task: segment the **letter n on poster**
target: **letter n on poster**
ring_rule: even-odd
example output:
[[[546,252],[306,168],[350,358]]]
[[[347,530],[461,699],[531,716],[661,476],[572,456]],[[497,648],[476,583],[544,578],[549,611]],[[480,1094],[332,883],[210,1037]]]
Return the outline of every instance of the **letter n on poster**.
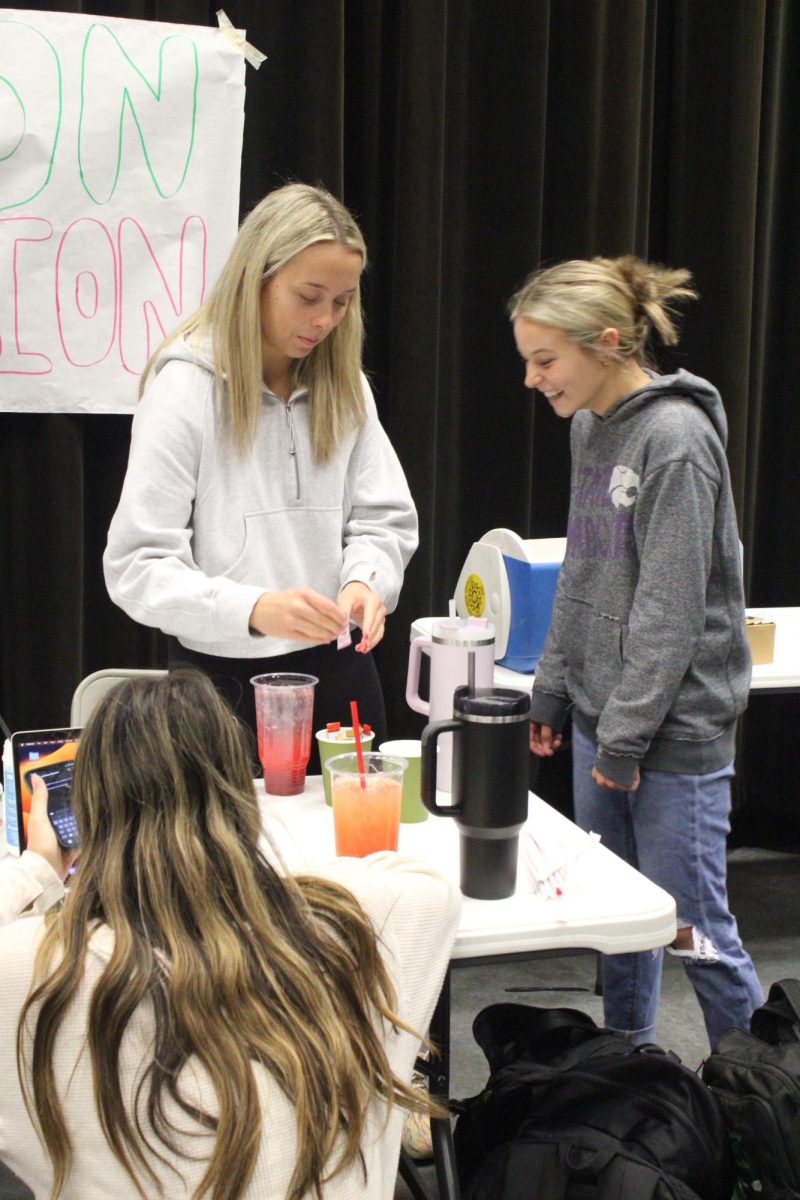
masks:
[[[163,337],[198,306],[223,264],[237,229],[244,106],[244,59],[231,40],[215,28],[0,8],[0,410],[123,414],[133,410],[140,371]]]

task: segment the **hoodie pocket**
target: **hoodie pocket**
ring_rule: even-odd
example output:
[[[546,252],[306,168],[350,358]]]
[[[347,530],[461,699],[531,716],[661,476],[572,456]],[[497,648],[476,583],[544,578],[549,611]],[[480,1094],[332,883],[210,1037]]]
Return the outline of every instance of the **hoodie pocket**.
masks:
[[[338,594],[342,559],[341,508],[333,508],[310,510],[283,510],[245,514],[244,540],[234,560],[222,573],[227,578],[277,591],[299,586],[308,586],[332,598]]]
[[[593,612],[586,634],[585,651],[583,667],[583,690],[593,709],[602,711],[611,693],[621,680],[624,660],[624,626],[620,620]]]

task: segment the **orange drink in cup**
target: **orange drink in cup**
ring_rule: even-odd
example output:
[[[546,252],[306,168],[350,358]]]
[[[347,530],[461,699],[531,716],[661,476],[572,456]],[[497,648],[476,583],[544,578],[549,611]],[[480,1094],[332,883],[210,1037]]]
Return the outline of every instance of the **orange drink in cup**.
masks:
[[[363,857],[377,850],[396,850],[398,842],[401,787],[398,781],[388,778],[372,778],[365,789],[361,788],[359,777],[349,779],[341,777],[335,782],[333,792],[334,823],[337,856]]]
[[[398,841],[403,772],[406,767],[406,759],[366,751],[363,755],[364,771],[360,773],[356,754],[343,754],[328,760],[324,767],[330,774],[336,852],[338,856],[363,857],[376,851],[397,849]]]

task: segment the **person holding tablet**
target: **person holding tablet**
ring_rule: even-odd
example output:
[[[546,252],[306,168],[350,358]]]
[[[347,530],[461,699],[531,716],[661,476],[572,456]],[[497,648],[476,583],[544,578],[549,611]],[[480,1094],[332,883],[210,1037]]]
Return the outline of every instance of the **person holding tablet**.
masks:
[[[48,815],[46,786],[39,775],[32,775],[31,807],[27,827],[27,845],[20,856],[6,855],[0,864],[0,924],[10,921],[28,909],[38,912],[44,912],[64,897],[63,882],[77,857],[77,851],[66,851],[60,846],[53,826]]]
[[[402,468],[379,421],[373,395],[361,370],[362,324],[359,283],[366,261],[365,242],[351,214],[326,190],[291,183],[267,195],[246,218],[219,277],[204,303],[167,338],[143,371],[126,479],[109,532],[103,567],[110,597],[134,619],[170,634],[170,663],[189,663],[207,671],[239,713],[255,724],[250,677],[263,672],[300,672],[316,676],[315,725],[349,720],[349,701],[357,697],[362,716],[375,730],[376,744],[386,736],[383,699],[371,652],[383,635],[386,616],[396,606],[406,565],[417,546],[417,516]],[[353,647],[336,648],[352,623],[360,629]],[[315,744],[309,771],[318,771]]]
[[[288,877],[265,843],[242,726],[206,675],[188,668],[154,679],[132,679],[117,686],[92,713],[78,748],[72,797],[82,851],[63,906],[0,927],[0,953],[4,974],[0,1022],[0,1157],[37,1195],[83,1200],[132,1195],[260,1200],[356,1200],[391,1200],[395,1190],[403,1111],[432,1109],[426,1095],[409,1086],[421,1030],[427,1028],[456,937],[460,892],[422,864],[386,852],[363,860],[341,859],[311,875]]]

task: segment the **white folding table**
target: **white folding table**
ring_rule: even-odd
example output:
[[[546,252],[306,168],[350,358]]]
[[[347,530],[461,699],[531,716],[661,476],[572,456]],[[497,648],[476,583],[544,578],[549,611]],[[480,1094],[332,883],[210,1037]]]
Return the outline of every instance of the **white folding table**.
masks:
[[[554,948],[588,948],[608,953],[636,951],[670,943],[675,938],[675,906],[671,897],[597,842],[592,844],[572,822],[531,793],[528,822],[538,840],[549,846],[565,846],[568,856],[567,879],[560,899],[544,899],[534,895],[520,870],[516,894],[508,899],[488,901],[464,898],[459,928],[453,960],[534,952]],[[262,781],[256,781],[264,824],[291,871],[312,866],[335,857],[332,811],[324,802],[321,777],[308,777],[303,795],[281,798],[265,794]],[[427,861],[445,876],[458,883],[459,838],[454,820],[430,816],[426,822],[401,825],[398,852]],[[439,792],[438,800],[445,804],[450,798]]]
[[[561,949],[584,949],[613,953],[640,951],[669,944],[676,935],[674,899],[537,797],[530,794],[528,824],[539,842],[566,857],[566,877],[559,898],[537,896],[520,863],[516,893],[507,899],[490,901],[465,898],[450,966],[467,965],[471,960],[498,961]],[[332,811],[324,802],[321,777],[308,777],[303,795],[281,798],[265,794],[263,781],[255,781],[265,829],[291,871],[308,869],[335,856]],[[454,820],[432,816],[425,822],[401,825],[398,852],[428,861],[447,877],[458,882],[459,836]],[[432,1122],[437,1179],[441,1200],[457,1200],[460,1195],[455,1171],[449,1120]],[[442,1049],[430,1090],[447,1101],[449,1090],[449,974],[431,1028],[432,1040]],[[424,1196],[420,1183],[403,1172],[416,1196]],[[447,797],[439,792],[439,802],[447,802]]]

